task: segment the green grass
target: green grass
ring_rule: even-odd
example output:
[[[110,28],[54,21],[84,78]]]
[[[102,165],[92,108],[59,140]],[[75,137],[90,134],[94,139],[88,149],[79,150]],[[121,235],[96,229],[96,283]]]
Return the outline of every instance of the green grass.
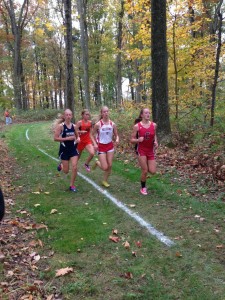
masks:
[[[139,194],[139,184],[140,170],[131,163],[124,162],[124,158],[115,160],[113,166],[113,172],[110,178],[111,185],[109,192],[169,237],[175,242],[175,246],[169,248],[155,238],[117,207],[108,199],[79,177],[77,179],[78,192],[75,194],[68,191],[69,178],[56,171],[57,162],[40,152],[38,148],[42,149],[52,156],[57,157],[58,143],[53,142],[50,122],[14,125],[3,134],[9,144],[11,153],[17,158],[19,178],[15,179],[14,184],[22,187],[22,193],[17,195],[15,213],[20,208],[27,209],[38,224],[42,222],[48,226],[48,232],[44,229],[38,231],[38,237],[43,243],[42,255],[54,250],[52,258],[44,263],[49,265],[49,271],[43,271],[40,264],[40,278],[47,281],[46,288],[50,293],[56,286],[63,294],[64,299],[141,299],[145,300],[154,299],[224,299],[225,290],[224,271],[224,261],[225,248],[217,249],[217,245],[224,244],[224,205],[222,201],[204,203],[186,193],[187,186],[181,185],[179,181],[173,180],[176,174],[157,175],[148,180],[150,195],[144,197]],[[83,169],[84,154],[79,164],[79,171],[88,176],[99,185],[101,181],[102,173],[99,168],[87,175]],[[55,278],[55,271],[64,267],[73,267],[75,272],[63,277]],[[117,243],[109,242],[109,237],[112,233],[112,229],[117,229],[121,240]],[[130,244],[130,250],[125,249],[122,244],[127,240]],[[124,276],[127,272],[132,272],[133,278],[128,279]],[[136,241],[141,241],[143,247],[137,248]],[[57,213],[51,214],[51,209],[57,209]],[[28,128],[29,140],[26,139],[26,132]],[[131,208],[130,204],[135,204],[136,208]],[[132,256],[132,251],[136,252],[137,256]],[[200,219],[197,215],[205,219]]]

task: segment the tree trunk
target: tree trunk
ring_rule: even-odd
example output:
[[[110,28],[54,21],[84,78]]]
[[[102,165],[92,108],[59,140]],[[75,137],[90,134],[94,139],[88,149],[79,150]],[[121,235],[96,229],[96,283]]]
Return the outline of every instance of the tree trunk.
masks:
[[[123,24],[122,22],[124,14],[124,1],[122,0],[121,3],[121,9],[119,15],[118,29],[117,38],[117,52],[118,50],[116,61],[116,85],[117,89],[116,98],[116,105],[121,105],[123,96],[122,95],[122,63],[121,59],[122,43]]]
[[[14,1],[10,0],[2,0],[3,3],[8,13],[10,19],[11,25],[11,31],[14,38],[13,41],[13,46],[11,47],[13,54],[13,78],[14,98],[14,102],[17,109],[22,109],[22,108],[26,109],[27,105],[23,108],[23,104],[27,103],[27,99],[26,92],[23,80],[24,80],[22,63],[21,54],[21,45],[22,33],[27,16],[28,4],[28,0],[24,0],[21,6],[21,8],[18,14],[18,22],[15,15],[15,8]]]
[[[20,33],[15,33],[14,31],[14,39],[13,58],[13,79],[14,95],[14,99],[15,105],[18,110],[22,109],[22,91],[21,72],[22,72],[21,68],[22,62],[21,64],[20,47],[21,49]]]
[[[169,117],[168,96],[168,59],[166,37],[166,0],[151,0],[151,16],[152,20],[151,41],[151,48],[152,70],[152,104],[153,120],[157,123],[157,127],[158,133],[159,138],[170,138],[171,132],[170,121]]]
[[[89,80],[89,71],[88,64],[89,60],[88,51],[88,37],[86,19],[86,3],[83,2],[86,0],[77,0],[77,5],[79,17],[80,29],[80,39],[82,56],[82,60],[84,76],[84,87],[85,101],[85,105],[87,109],[90,109],[90,99]]]
[[[62,109],[63,109],[63,100],[62,102],[63,95],[62,97],[63,91],[62,93],[63,87],[62,81],[63,73],[61,66],[59,69],[59,108]]]
[[[219,11],[217,12],[218,18],[218,41],[216,53],[216,61],[215,66],[214,81],[212,87],[212,97],[211,110],[211,114],[210,125],[213,126],[214,124],[214,114],[215,110],[216,94],[216,89],[218,81],[219,73],[219,68],[220,64],[219,59],[220,61],[220,56],[222,44],[222,14],[219,7]]]
[[[175,102],[175,118],[178,119],[179,111],[179,104],[178,87],[178,76],[177,59],[176,46],[175,42],[176,38],[176,29],[175,31],[176,23],[176,16],[175,14],[175,19],[173,25],[173,38],[172,42],[173,56],[174,76],[175,76],[174,82],[174,86]]]
[[[63,1],[64,5],[65,19],[66,34],[65,38],[66,50],[66,82],[65,97],[65,101],[67,108],[69,108],[73,113],[74,111],[74,83],[73,62],[73,53],[72,32],[72,28],[71,7],[71,0],[65,0]]]

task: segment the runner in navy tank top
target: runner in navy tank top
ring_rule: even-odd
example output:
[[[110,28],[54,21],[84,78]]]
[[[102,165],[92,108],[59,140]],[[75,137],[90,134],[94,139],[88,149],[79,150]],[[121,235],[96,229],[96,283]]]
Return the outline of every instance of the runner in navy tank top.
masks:
[[[108,179],[111,172],[112,167],[112,163],[114,155],[114,150],[113,137],[115,137],[115,144],[119,144],[119,138],[116,125],[114,122],[109,119],[109,111],[108,107],[104,106],[101,110],[101,119],[95,124],[93,132],[93,135],[96,140],[96,142],[98,146],[98,153],[99,159],[98,159],[93,167],[94,170],[97,166],[103,170],[104,172],[102,184],[105,187],[109,187]]]
[[[141,186],[140,193],[144,195],[148,194],[146,186],[146,181],[148,172],[155,175],[156,171],[155,150],[157,149],[158,145],[156,133],[156,127],[157,127],[155,123],[150,121],[150,114],[149,109],[145,108],[141,110],[138,120],[136,118],[135,123],[131,137],[131,143],[137,144],[136,151],[138,158],[139,164],[141,168]]]
[[[54,141],[60,142],[59,153],[59,157],[61,161],[57,168],[60,172],[62,169],[65,174],[69,173],[69,165],[71,161],[72,170],[70,184],[70,191],[76,192],[76,188],[74,184],[77,174],[77,168],[78,156],[79,154],[77,150],[77,144],[80,140],[75,124],[71,123],[72,117],[72,110],[66,109],[63,116],[60,119],[56,120],[54,136]]]

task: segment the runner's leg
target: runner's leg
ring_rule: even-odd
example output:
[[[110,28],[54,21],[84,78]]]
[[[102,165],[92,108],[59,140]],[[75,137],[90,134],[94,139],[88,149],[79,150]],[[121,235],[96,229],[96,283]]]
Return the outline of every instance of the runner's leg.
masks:
[[[74,156],[70,158],[71,166],[71,178],[70,185],[71,187],[74,186],[75,181],[77,174],[77,170],[78,156]]]
[[[87,164],[85,165],[89,165],[90,161],[93,159],[95,152],[94,148],[92,144],[88,144],[88,146],[87,144],[85,148],[89,153],[89,155],[85,163]]]
[[[112,168],[112,164],[114,155],[114,151],[112,152],[107,152],[106,155],[107,163],[108,167],[105,171],[104,173],[104,177],[103,177],[106,182],[108,181],[108,177],[110,176]]]

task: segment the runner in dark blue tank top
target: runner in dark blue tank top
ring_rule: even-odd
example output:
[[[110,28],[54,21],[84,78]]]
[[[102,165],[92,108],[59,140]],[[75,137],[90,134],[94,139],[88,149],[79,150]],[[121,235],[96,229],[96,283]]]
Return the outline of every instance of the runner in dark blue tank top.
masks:
[[[72,117],[72,110],[66,109],[62,117],[56,121],[56,126],[54,134],[54,140],[60,142],[59,152],[59,156],[61,160],[61,162],[58,167],[58,171],[64,170],[62,171],[67,174],[69,171],[69,164],[71,161],[72,171],[70,185],[70,191],[76,192],[76,188],[74,184],[77,174],[77,170],[78,156],[79,154],[77,150],[77,144],[80,140],[75,124],[71,123]]]
[[[60,142],[59,155],[60,159],[63,160],[69,160],[70,158],[71,157],[76,156],[78,155],[77,148],[77,144],[75,140],[65,140],[64,142]],[[64,138],[70,137],[74,137],[75,131],[75,127],[73,123],[69,129],[65,123],[62,123],[63,127],[61,134],[61,137]]]

